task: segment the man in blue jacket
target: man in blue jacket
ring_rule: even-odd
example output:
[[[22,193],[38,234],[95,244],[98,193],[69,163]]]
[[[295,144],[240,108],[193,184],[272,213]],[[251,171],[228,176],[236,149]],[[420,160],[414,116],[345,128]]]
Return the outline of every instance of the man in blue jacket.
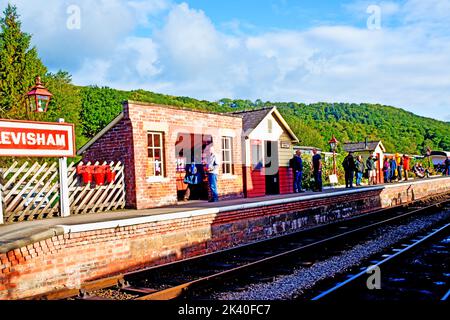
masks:
[[[304,192],[302,188],[303,163],[301,156],[301,152],[300,150],[296,150],[295,154],[291,160],[290,163],[290,167],[292,168],[294,181],[293,182],[293,189],[295,193]]]

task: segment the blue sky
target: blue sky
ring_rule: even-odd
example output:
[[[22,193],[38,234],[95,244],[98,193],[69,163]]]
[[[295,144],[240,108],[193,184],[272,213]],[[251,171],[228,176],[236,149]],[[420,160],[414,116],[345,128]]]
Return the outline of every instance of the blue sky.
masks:
[[[399,1],[351,0],[342,1],[258,0],[194,0],[188,1],[166,0],[9,0],[16,4],[22,17],[24,30],[33,34],[33,42],[45,64],[53,71],[61,69],[71,72],[75,84],[108,86],[123,89],[143,89],[175,95],[186,95],[201,99],[216,100],[224,97],[278,101],[379,103],[396,106],[424,116],[450,121],[450,0],[403,0]],[[5,7],[7,0],[0,0],[1,7]]]

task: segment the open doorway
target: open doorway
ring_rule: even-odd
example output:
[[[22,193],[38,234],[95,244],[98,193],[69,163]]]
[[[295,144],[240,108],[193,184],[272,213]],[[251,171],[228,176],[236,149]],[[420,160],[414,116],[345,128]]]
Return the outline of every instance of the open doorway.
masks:
[[[280,194],[279,177],[279,168],[278,145],[278,141],[265,141],[265,156],[264,154],[265,162],[264,160],[265,166],[265,174],[266,194],[269,195]]]
[[[176,168],[177,197],[179,201],[200,200],[208,200],[208,184],[207,177],[204,165],[206,162],[206,155],[205,151],[209,145],[213,143],[212,136],[208,135],[187,133],[179,133],[175,144]],[[192,183],[186,183],[185,179],[187,171],[189,172],[187,180]]]

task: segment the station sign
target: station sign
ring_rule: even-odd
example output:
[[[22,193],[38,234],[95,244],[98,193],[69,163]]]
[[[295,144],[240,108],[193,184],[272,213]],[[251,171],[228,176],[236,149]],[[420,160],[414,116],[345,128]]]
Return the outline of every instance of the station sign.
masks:
[[[285,141],[280,141],[280,148],[285,149],[289,149],[291,148],[291,144],[289,142]]]
[[[19,157],[23,156],[34,157],[74,157],[76,152],[75,147],[74,125],[69,123],[39,122],[0,119],[0,156],[15,156]]]

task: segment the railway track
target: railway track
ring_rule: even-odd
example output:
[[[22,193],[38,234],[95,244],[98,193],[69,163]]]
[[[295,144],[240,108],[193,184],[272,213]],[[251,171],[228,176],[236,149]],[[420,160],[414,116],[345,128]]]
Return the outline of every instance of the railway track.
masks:
[[[46,299],[50,300],[63,299],[102,300],[108,299],[132,300],[166,300],[189,296],[196,290],[211,286],[217,281],[222,281],[231,277],[275,263],[280,264],[284,259],[301,254],[343,243],[353,237],[359,237],[383,225],[395,223],[424,212],[433,212],[450,202],[450,195],[439,195],[440,200],[431,204],[426,201],[418,202],[411,206],[398,206],[384,209],[354,217],[350,219],[319,226],[289,234],[236,247],[221,251],[170,263],[164,265],[151,267],[83,284],[80,289],[60,290],[33,297],[29,299]]]
[[[403,296],[407,296],[411,299],[433,299],[446,300],[450,297],[449,282],[438,275],[449,271],[450,229],[450,222],[442,226],[433,229],[424,234],[391,249],[382,254],[379,261],[372,261],[370,266],[355,274],[347,274],[346,279],[325,290],[311,299],[313,301],[345,298],[355,300],[376,300],[380,298],[394,300]],[[367,278],[374,272],[381,272],[379,288],[368,289]],[[433,271],[437,276],[432,276]]]

